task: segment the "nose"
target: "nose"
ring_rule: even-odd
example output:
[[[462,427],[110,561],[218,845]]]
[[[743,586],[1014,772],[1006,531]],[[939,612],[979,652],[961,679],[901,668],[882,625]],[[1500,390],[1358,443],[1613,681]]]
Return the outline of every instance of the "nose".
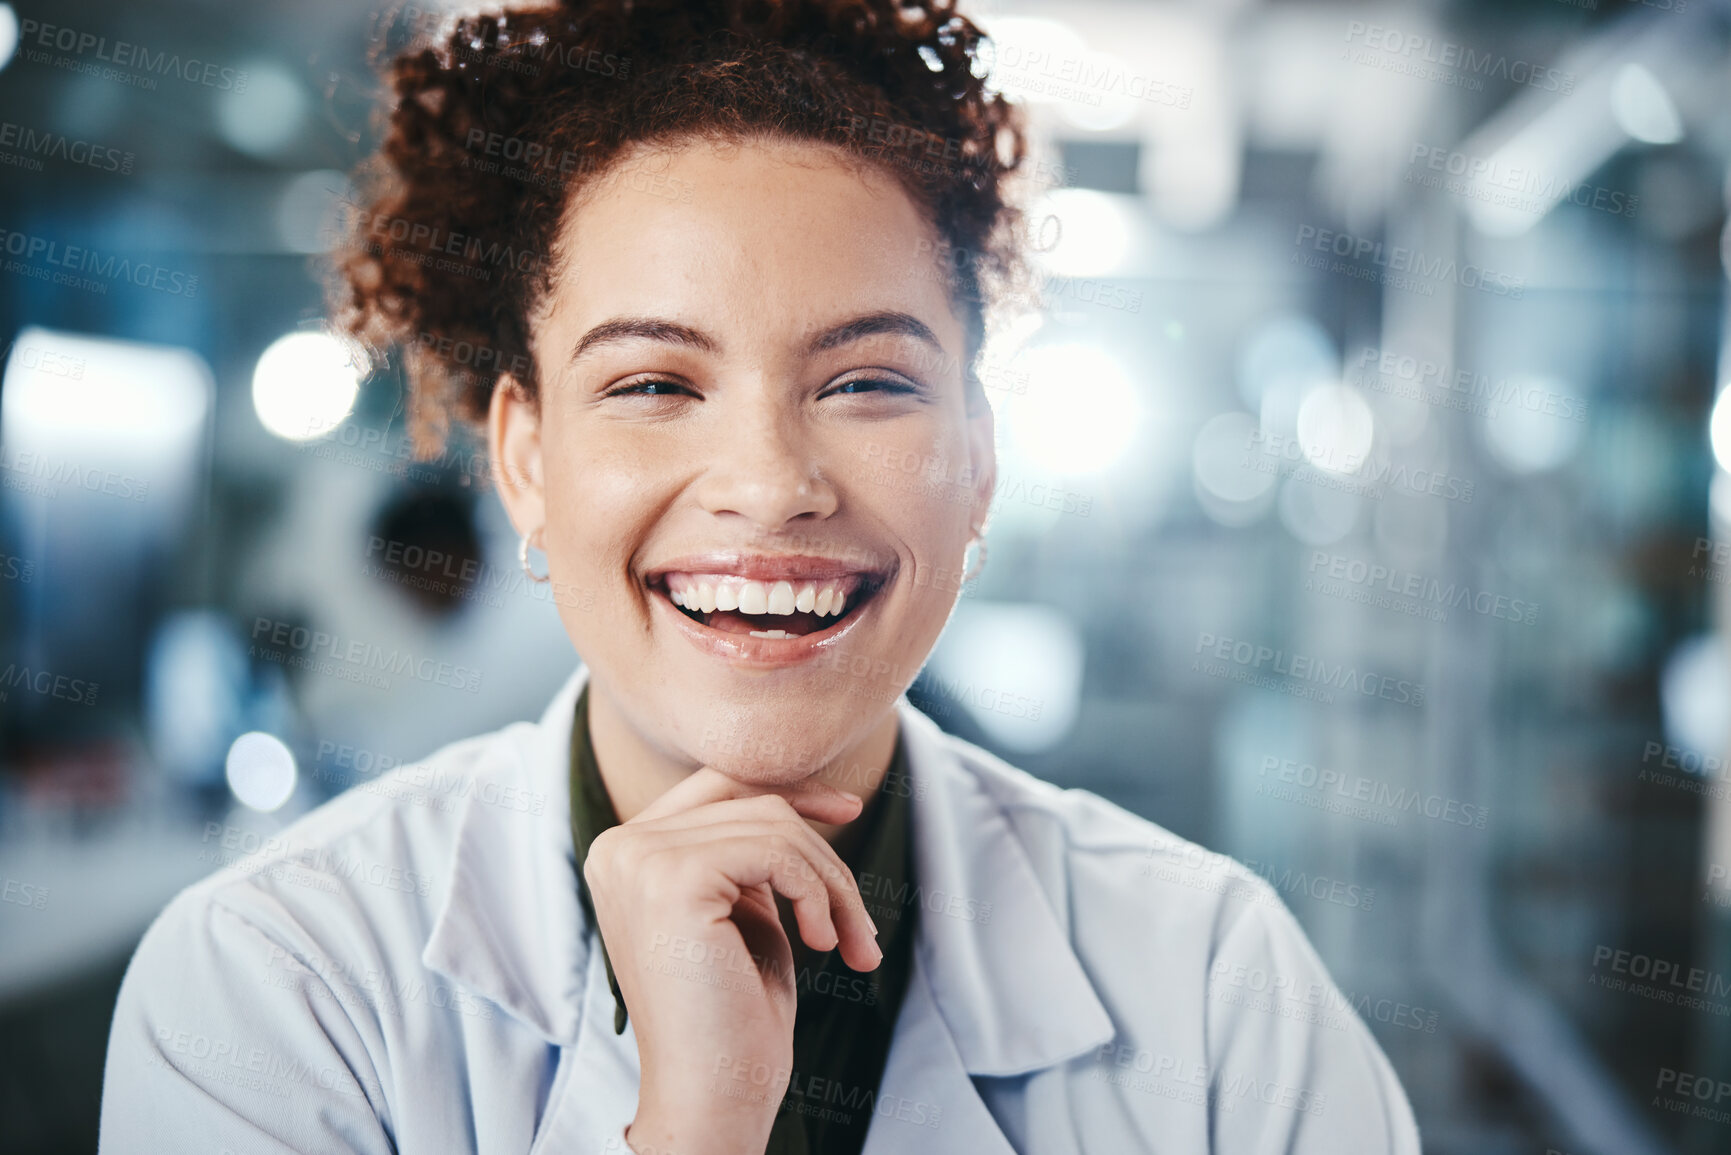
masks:
[[[758,395],[749,402],[739,400],[733,413],[710,428],[711,444],[704,449],[709,458],[694,492],[701,506],[710,514],[740,516],[771,533],[798,519],[823,519],[834,513],[840,500],[820,461],[819,441],[789,403],[768,395],[772,390],[753,391]]]

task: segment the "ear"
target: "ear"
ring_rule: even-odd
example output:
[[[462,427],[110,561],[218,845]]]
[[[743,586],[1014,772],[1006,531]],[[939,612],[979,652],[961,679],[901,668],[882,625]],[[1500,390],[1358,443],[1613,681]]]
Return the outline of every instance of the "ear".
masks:
[[[520,535],[532,534],[545,526],[546,515],[539,407],[525,388],[513,375],[505,374],[498,379],[491,397],[488,416],[487,443],[493,476],[509,519]]]
[[[994,413],[982,387],[970,397],[966,412],[970,467],[973,479],[972,508],[976,513],[975,523],[983,530],[996,489],[997,466]]]

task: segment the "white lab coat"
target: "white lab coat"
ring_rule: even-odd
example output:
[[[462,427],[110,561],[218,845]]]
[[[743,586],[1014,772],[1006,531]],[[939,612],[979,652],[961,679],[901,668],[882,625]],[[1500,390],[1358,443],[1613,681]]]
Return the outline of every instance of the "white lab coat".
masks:
[[[626,1155],[620,1135],[634,1114],[640,1063],[632,1030],[617,1036],[597,936],[579,905],[568,813],[568,747],[580,668],[536,723],[515,723],[354,788],[291,825],[265,850],[190,887],[171,902],[142,940],[120,990],[107,1058],[99,1148],[107,1154],[345,1152]],[[1251,872],[1082,791],[1057,789],[942,731],[903,699],[898,705],[910,773],[919,906],[914,963],[879,1092],[802,1083],[802,1108],[873,1111],[866,1155],[1073,1153],[1418,1155],[1417,1127],[1393,1070],[1269,885]]]

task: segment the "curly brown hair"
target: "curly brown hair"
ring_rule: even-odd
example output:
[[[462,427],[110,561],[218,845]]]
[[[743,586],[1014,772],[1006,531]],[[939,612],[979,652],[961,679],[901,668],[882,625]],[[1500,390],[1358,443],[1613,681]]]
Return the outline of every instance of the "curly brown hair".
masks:
[[[926,213],[942,243],[932,255],[965,322],[968,387],[990,313],[1025,272],[1015,240],[1021,216],[1006,194],[1006,181],[1024,162],[1028,145],[1018,108],[986,89],[978,47],[984,34],[947,0],[905,4],[892,0],[566,0],[558,5],[468,16],[385,62],[389,100],[380,149],[357,172],[358,195],[333,258],[329,303],[338,326],[377,349],[399,348],[410,380],[410,417],[422,453],[441,446],[453,418],[478,426],[500,375],[509,372],[537,397],[528,320],[559,268],[553,246],[563,213],[576,191],[619,176],[619,161],[631,146],[697,136],[734,140],[766,136],[831,143],[886,169]]]

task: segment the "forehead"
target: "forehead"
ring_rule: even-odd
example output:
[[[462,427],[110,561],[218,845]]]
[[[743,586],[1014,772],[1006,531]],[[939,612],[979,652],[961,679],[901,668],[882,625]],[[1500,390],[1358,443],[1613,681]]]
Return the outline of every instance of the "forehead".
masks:
[[[836,147],[818,143],[758,138],[742,142],[701,140],[633,147],[573,198],[560,224],[554,277],[540,316],[550,338],[616,314],[653,314],[708,325],[745,325],[758,337],[793,337],[829,323],[837,314],[895,308],[920,316],[947,345],[960,339],[961,330],[946,289],[937,233],[927,214],[890,175]]]

